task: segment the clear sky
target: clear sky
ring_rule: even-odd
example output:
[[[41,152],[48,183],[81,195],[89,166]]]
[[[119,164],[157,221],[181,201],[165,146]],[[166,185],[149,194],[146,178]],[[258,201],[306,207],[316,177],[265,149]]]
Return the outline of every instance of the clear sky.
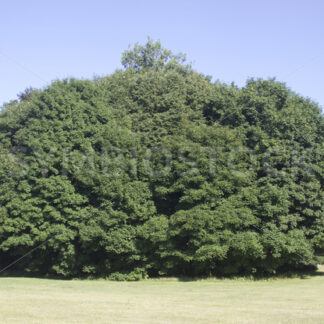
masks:
[[[134,0],[90,0],[51,0],[1,0],[0,8],[0,104],[16,98],[16,94],[31,86],[39,88],[49,85],[52,80],[68,77],[91,78],[95,75],[106,75],[121,67],[120,60],[121,54],[129,45],[138,42],[143,44],[149,36],[174,52],[184,52],[197,71],[213,76],[213,79],[229,83],[233,81],[239,86],[243,86],[249,77],[274,77],[286,83],[292,90],[312,99],[324,107],[324,0],[274,0],[270,1],[254,0],[219,1],[215,0],[166,0],[162,1]]]

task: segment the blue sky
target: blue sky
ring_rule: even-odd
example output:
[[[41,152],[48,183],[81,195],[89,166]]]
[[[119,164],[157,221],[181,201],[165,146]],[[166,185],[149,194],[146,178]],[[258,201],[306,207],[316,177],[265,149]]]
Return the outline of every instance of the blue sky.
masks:
[[[106,75],[121,67],[120,60],[122,52],[131,44],[138,42],[143,44],[149,36],[174,52],[184,52],[197,71],[213,76],[213,79],[229,83],[233,81],[239,86],[243,86],[249,77],[274,77],[286,83],[292,90],[317,102],[324,108],[324,1],[316,0],[229,1],[187,0],[159,1],[137,0],[102,1],[96,0],[86,1],[78,0],[32,1],[2,0],[0,4],[0,104],[16,98],[16,94],[31,86],[38,88],[44,87],[54,80],[68,77],[91,78],[95,75]]]

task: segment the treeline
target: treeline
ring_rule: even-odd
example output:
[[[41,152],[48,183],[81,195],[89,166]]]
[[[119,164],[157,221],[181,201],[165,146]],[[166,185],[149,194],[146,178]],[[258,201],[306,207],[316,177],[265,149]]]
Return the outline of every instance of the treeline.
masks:
[[[124,67],[111,75],[90,81],[72,79],[54,82],[44,90],[28,89],[15,100],[5,105],[0,115],[0,262],[1,269],[38,246],[40,246],[7,271],[21,271],[35,275],[56,275],[66,277],[97,276],[115,279],[134,279],[159,276],[208,276],[248,274],[264,275],[307,268],[317,263],[316,256],[324,252],[324,119],[317,104],[294,93],[283,84],[274,80],[249,80],[244,88],[217,82],[193,70],[182,55],[174,55],[159,44],[150,40],[143,46],[137,45],[123,54],[122,63]]]

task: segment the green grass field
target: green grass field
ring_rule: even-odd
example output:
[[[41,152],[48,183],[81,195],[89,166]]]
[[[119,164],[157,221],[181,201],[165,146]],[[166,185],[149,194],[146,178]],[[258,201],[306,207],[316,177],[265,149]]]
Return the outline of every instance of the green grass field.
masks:
[[[242,279],[234,280],[206,280],[182,282],[174,279],[149,280],[138,282],[85,281],[77,280],[70,281],[22,278],[0,278],[0,323],[324,323],[324,267],[322,266],[317,275],[301,279],[276,279],[255,281]]]

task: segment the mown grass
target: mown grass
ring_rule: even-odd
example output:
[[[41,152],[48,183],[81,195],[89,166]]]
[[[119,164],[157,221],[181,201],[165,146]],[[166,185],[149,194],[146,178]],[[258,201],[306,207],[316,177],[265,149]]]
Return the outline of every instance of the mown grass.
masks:
[[[324,266],[321,266],[319,272],[314,276],[310,276],[305,278],[260,280],[218,280],[179,281],[175,279],[148,280],[137,282],[115,282],[99,280],[73,280],[69,281],[44,279],[20,278],[0,278],[0,323],[324,323]]]

